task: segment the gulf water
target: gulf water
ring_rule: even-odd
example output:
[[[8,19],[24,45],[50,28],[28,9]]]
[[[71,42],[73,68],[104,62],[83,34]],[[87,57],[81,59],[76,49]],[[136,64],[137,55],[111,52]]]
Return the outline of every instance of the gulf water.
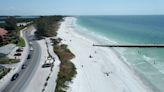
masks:
[[[164,16],[162,15],[141,15],[133,16],[135,15],[127,16],[123,15],[125,16],[83,16],[77,17],[77,23],[78,29],[80,28],[79,32],[86,36],[99,42],[99,44],[164,44]],[[149,86],[156,92],[164,92],[164,86],[163,88],[164,82],[164,48],[115,48],[116,53],[122,57],[124,63],[128,65],[131,69],[133,69],[136,74],[142,79],[145,84]]]

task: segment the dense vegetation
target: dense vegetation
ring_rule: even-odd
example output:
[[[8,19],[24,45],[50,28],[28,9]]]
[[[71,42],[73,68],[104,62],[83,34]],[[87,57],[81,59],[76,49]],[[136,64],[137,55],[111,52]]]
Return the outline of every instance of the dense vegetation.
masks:
[[[69,88],[67,87],[69,86],[65,83],[71,82],[72,78],[77,74],[76,69],[74,65],[70,60],[76,56],[67,48],[67,45],[63,44],[59,45],[59,44],[62,39],[58,38],[60,39],[51,39],[54,44],[53,43],[54,49],[54,51],[58,56],[61,62],[60,67],[59,74],[58,72],[58,77],[56,81],[57,85],[56,86],[55,92],[65,92],[65,89]],[[57,35],[57,31],[59,27],[60,22],[63,20],[63,16],[42,16],[38,18],[36,22],[35,20],[36,28],[37,28],[36,35],[39,37],[50,37],[55,36]]]
[[[17,20],[17,23],[24,22],[29,22],[34,21],[38,18],[37,17],[35,18],[19,18],[15,19]]]
[[[60,70],[58,74],[58,77],[56,81],[57,85],[56,86],[55,92],[66,92],[64,91],[68,88],[68,84],[67,83],[72,81],[73,77],[77,74],[76,69],[73,63],[69,61],[67,61],[61,64],[60,65]]]
[[[6,54],[0,53],[0,64],[11,64],[20,62],[20,60],[16,59],[9,59]]]
[[[75,76],[77,72],[76,73],[76,69],[74,65],[70,60],[76,56],[66,47],[68,46],[64,44],[58,45],[60,44],[56,44],[55,46],[54,44],[54,51],[58,56],[61,62],[60,66],[60,70],[58,74],[58,77],[56,81],[57,83],[56,87],[55,92],[65,92],[64,90],[68,88],[68,85],[65,83],[70,82],[71,82],[73,77]],[[54,41],[57,42],[59,41]]]
[[[6,57],[6,54],[0,53],[0,59]]]
[[[18,46],[23,46],[21,47],[25,46],[24,39],[21,38],[20,35],[19,31],[10,31],[4,36],[2,37],[4,38],[0,37],[0,47],[5,45],[9,44],[13,43],[11,44],[16,44]]]
[[[16,24],[18,23],[27,22],[31,22],[36,20],[37,18],[38,17],[30,18],[31,17],[27,18],[23,18],[16,16],[0,16],[0,26],[1,28],[5,28],[7,30],[18,30],[19,28],[19,26],[18,28]],[[4,23],[1,23],[2,20]]]
[[[17,26],[17,23],[22,22],[30,22],[36,20],[33,18],[34,19],[28,18],[17,18],[13,16],[0,16],[0,27],[5,29],[9,32],[6,35],[0,36],[0,47],[4,45],[6,45],[12,43],[17,45],[18,46],[23,47],[25,46],[25,42],[23,38],[20,37],[20,30],[26,27],[27,26]],[[0,53],[0,64],[11,64],[20,62],[20,60],[16,59],[11,59],[7,58],[5,54]],[[2,67],[0,66],[1,67],[0,72],[0,79],[1,79],[11,70],[8,68]]]
[[[52,40],[54,44],[54,51],[58,56],[61,62],[60,66],[60,70],[58,74],[58,77],[56,81],[57,83],[56,87],[55,92],[65,92],[65,89],[69,88],[67,87],[69,86],[65,83],[71,82],[72,78],[77,74],[76,69],[74,65],[70,60],[76,56],[67,48],[67,45],[63,44],[59,45],[61,39],[55,39],[53,40]],[[59,27],[60,23],[63,19],[63,16],[42,16],[33,20],[37,30],[36,33],[37,36],[40,37],[50,37],[55,36],[57,35],[57,31]],[[11,33],[7,34],[12,36],[7,36],[7,41],[4,41],[5,44],[12,42],[20,46],[24,46],[24,41],[19,36],[19,28],[14,24],[21,21],[25,21],[23,19],[19,20],[18,20],[13,17],[10,17],[4,21],[6,22],[5,27],[8,30],[16,30],[14,31],[10,31]],[[12,59],[0,59],[0,63],[2,64],[9,63],[14,63],[19,62],[19,61]],[[27,23],[27,21],[29,20],[25,19]],[[14,32],[14,36],[12,35]],[[29,21],[31,21],[30,19]]]
[[[16,44],[19,42],[19,32],[17,31],[11,31],[13,32],[8,32],[7,35],[6,35],[2,38],[0,35],[0,46],[3,46],[11,43]]]
[[[50,37],[58,35],[57,34],[57,30],[59,26],[59,22],[62,21],[63,17],[64,16],[42,16],[38,18],[35,23],[36,25],[37,31],[36,32],[37,36],[41,36]]]
[[[0,64],[10,64],[17,63],[21,60],[14,59],[2,58],[0,58]]]
[[[6,30],[16,30],[17,28],[17,22],[16,18],[11,16],[12,17],[8,17],[5,21],[6,24],[5,27]]]
[[[3,28],[5,28],[6,23],[5,25],[5,23],[0,23],[0,27]]]
[[[63,44],[59,45],[55,45],[54,47],[54,51],[58,54],[59,58],[61,61],[62,62],[66,62],[64,61],[71,60],[73,57],[74,59],[74,55],[67,47],[67,45]]]
[[[20,30],[26,27],[27,26],[17,26],[17,23],[20,22],[30,22],[36,20],[33,18],[34,19],[26,18],[16,18],[12,16],[8,16],[10,17],[3,17],[0,19],[1,21],[5,21],[5,23],[0,23],[1,24],[0,27],[4,28],[8,31],[7,35],[6,35],[2,38],[0,35],[0,43],[1,41],[0,46],[6,45],[10,43],[16,44],[18,46],[23,46],[21,47],[25,46],[24,40],[20,37]]]
[[[0,79],[1,79],[12,69],[6,68],[2,68],[4,69],[0,69]]]
[[[23,38],[20,38],[17,44],[17,46],[21,47],[25,47],[25,42]]]

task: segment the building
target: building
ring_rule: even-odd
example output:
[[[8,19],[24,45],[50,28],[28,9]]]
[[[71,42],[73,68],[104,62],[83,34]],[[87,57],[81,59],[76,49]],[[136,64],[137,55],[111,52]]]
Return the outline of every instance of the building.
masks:
[[[2,28],[0,28],[0,35],[1,37],[7,34],[8,32],[8,31]]]
[[[8,31],[2,28],[0,28],[0,42],[3,42],[4,40],[4,38],[8,32]]]
[[[17,23],[17,26],[26,26],[32,22],[23,22],[21,23]]]

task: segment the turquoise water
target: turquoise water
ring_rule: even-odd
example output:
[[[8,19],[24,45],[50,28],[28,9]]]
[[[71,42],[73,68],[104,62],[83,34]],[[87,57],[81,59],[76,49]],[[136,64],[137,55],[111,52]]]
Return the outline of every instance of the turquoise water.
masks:
[[[96,40],[97,41],[101,44],[153,44],[164,44],[164,16],[160,15],[156,16],[141,16],[137,15],[139,16],[83,16],[77,17],[77,25],[82,29],[77,31],[81,32],[84,35],[86,35],[91,38]],[[146,85],[148,85],[156,92],[164,92],[164,86],[163,88],[164,82],[164,49],[160,48],[147,48],[143,49],[139,48],[122,48],[120,49],[114,49],[116,50],[118,55],[123,56],[121,57],[125,60],[123,62],[127,64],[135,71],[137,75],[139,75]]]

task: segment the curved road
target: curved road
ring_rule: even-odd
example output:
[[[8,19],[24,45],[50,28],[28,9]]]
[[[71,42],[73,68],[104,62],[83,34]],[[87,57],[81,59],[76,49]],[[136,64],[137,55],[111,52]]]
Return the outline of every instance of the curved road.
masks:
[[[30,81],[36,71],[36,69],[38,66],[40,61],[41,55],[41,48],[39,44],[35,41],[32,41],[32,43],[33,51],[30,51],[31,57],[31,59],[27,60],[26,60],[24,64],[28,65],[27,66],[26,69],[23,69],[19,71],[19,75],[17,79],[13,81],[10,82],[2,92],[23,92],[26,87]],[[31,36],[30,33],[31,29],[32,31],[34,27],[29,27],[25,30],[23,31],[24,35],[28,41],[29,44],[29,40],[32,40],[28,38],[32,37]]]

